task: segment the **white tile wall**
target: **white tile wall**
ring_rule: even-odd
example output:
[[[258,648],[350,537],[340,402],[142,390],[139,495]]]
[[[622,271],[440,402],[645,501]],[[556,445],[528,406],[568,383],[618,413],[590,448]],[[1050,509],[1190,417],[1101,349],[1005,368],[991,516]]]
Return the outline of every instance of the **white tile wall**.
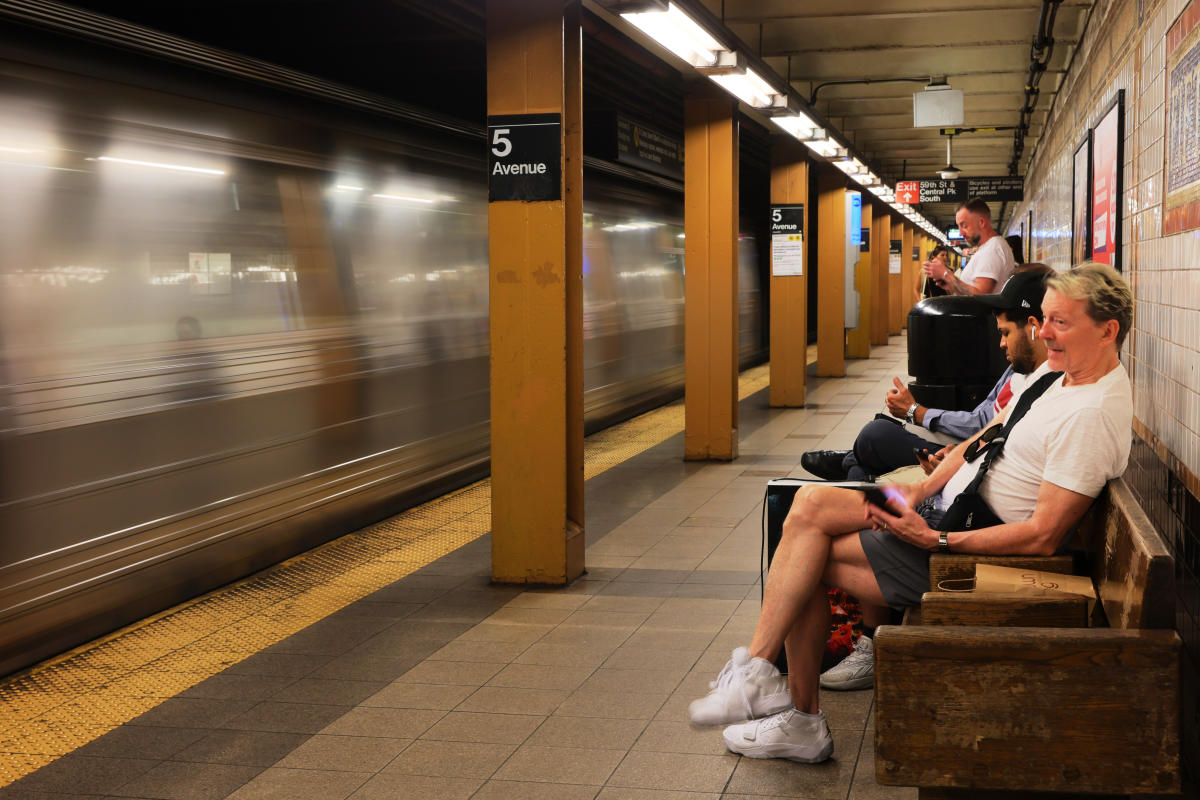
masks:
[[[1032,207],[1034,220],[1032,248],[1034,258],[1060,270],[1068,268],[1070,259],[1072,155],[1085,130],[1120,88],[1125,90],[1126,126],[1123,173],[1125,182],[1123,266],[1135,294],[1135,330],[1126,345],[1125,359],[1134,377],[1135,414],[1193,474],[1200,474],[1200,229],[1164,238],[1162,230],[1165,64],[1164,35],[1189,0],[1168,0],[1156,10],[1148,10],[1134,47],[1124,50],[1122,63],[1105,67],[1095,62],[1108,57],[1113,43],[1098,37],[1123,38],[1104,26],[1121,2],[1098,2],[1069,73],[1064,79],[1045,133],[1033,155],[1027,181],[1027,198],[1014,212],[1012,234]]]

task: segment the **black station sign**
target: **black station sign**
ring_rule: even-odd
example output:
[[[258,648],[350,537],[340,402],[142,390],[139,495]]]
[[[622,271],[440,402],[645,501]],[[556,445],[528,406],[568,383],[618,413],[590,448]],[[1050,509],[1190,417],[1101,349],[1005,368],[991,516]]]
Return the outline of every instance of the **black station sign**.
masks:
[[[676,178],[683,179],[683,149],[681,140],[618,114],[616,118],[617,161]]]
[[[870,252],[870,228],[864,227],[861,230],[861,239],[860,252]]]
[[[532,202],[561,200],[561,114],[524,114],[520,115],[497,115],[488,117],[489,201],[515,201]]]
[[[912,252],[912,259],[915,261],[920,261],[920,245],[914,245]]]
[[[920,203],[963,202],[976,197],[988,202],[1019,201],[1023,199],[1024,176],[993,176],[964,178],[949,180],[932,178],[897,182],[895,191],[897,203],[915,204]]]
[[[771,204],[771,231],[772,235],[781,234],[803,234],[804,214],[804,204],[789,205]]]

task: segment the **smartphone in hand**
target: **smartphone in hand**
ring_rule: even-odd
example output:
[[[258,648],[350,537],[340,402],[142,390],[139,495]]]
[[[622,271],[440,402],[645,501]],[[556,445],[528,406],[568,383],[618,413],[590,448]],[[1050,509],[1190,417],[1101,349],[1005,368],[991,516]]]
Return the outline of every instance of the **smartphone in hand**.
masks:
[[[890,499],[881,489],[874,487],[866,487],[857,490],[864,493],[867,502],[891,513],[894,513],[888,504]]]

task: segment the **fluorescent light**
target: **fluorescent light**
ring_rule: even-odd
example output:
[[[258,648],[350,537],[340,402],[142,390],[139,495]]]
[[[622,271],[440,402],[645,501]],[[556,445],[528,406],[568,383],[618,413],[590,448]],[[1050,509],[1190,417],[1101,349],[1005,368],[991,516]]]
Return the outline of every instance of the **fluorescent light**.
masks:
[[[772,121],[784,131],[801,140],[814,138],[815,134],[820,130],[812,119],[803,113],[797,113],[793,115],[772,117]],[[820,136],[824,135],[822,130]]]
[[[174,164],[120,158],[104,156],[94,159],[99,161],[147,167],[207,175],[222,176],[227,174],[225,170],[213,169]]]
[[[640,29],[658,43],[685,61],[695,66],[710,66],[716,64],[719,52],[728,50],[672,2],[667,12],[638,12],[622,14],[622,17]]]
[[[838,143],[833,139],[828,137],[812,141],[805,141],[804,144],[816,153],[826,158],[832,158],[838,156],[842,149]]]
[[[775,98],[779,96],[779,92],[751,69],[747,69],[743,72],[733,72],[722,74],[709,74],[710,78],[724,89],[752,107],[759,108],[767,108],[775,105]]]
[[[336,184],[335,189],[343,191],[363,191],[363,187],[347,184]]]

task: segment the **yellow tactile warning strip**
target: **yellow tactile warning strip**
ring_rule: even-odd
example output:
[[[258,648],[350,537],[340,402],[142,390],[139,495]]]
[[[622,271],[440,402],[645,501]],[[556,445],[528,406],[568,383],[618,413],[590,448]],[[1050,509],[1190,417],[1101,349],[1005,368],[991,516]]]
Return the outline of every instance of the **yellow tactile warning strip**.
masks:
[[[490,530],[490,481],[484,480],[353,534],[347,535],[242,581],[180,605],[59,656],[0,683],[0,788],[93,740],[215,674],[480,537]],[[589,479],[682,431],[685,410],[680,402],[647,413],[588,438],[585,447],[585,474]],[[767,365],[742,372],[738,392],[742,399],[768,385]]]

